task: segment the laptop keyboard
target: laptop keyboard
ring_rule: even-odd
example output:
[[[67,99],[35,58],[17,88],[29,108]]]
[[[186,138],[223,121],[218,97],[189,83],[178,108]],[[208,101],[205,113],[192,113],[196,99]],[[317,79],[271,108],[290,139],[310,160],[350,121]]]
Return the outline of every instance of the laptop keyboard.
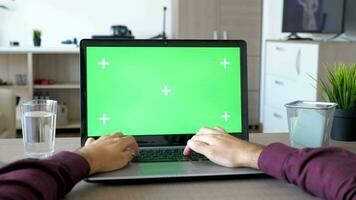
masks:
[[[140,154],[133,159],[132,162],[162,162],[183,161],[195,161],[208,160],[206,157],[201,154],[195,153],[197,152],[193,152],[188,156],[184,156],[183,153],[183,149],[143,149],[145,150],[140,150]]]

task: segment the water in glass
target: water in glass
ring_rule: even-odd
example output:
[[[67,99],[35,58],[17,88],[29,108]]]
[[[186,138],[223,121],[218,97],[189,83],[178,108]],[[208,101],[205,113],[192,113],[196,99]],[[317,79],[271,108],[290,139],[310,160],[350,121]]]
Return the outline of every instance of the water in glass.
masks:
[[[29,112],[25,112],[23,118],[23,132],[25,152],[26,156],[31,157],[36,157],[41,158],[50,156],[54,151],[54,144],[56,115],[52,112],[42,111],[31,111]]]

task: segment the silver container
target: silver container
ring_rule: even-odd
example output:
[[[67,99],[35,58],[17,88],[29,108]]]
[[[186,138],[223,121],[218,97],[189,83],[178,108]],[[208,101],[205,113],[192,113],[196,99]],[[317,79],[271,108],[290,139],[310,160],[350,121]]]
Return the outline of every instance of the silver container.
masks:
[[[335,109],[337,104],[335,103],[322,102],[302,101],[295,101],[285,105],[287,110],[288,121],[289,131],[289,138],[291,146],[299,148],[308,147],[319,147],[328,146],[330,134],[332,127],[334,116]]]

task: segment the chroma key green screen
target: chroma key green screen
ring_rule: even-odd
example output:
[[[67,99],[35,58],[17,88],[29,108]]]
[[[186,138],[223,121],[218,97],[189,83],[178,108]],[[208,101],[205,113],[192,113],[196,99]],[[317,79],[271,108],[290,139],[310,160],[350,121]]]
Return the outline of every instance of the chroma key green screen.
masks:
[[[87,110],[88,136],[99,136],[119,131],[127,135],[155,135],[178,134],[194,134],[200,128],[204,126],[210,127],[221,126],[229,132],[242,132],[242,124],[240,58],[240,49],[236,47],[87,47]]]

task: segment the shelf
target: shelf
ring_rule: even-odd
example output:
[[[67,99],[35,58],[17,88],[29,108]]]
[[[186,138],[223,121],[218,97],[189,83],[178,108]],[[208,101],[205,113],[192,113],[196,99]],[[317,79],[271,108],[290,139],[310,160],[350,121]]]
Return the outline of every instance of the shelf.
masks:
[[[41,53],[48,54],[46,53],[61,54],[79,54],[79,48],[74,46],[69,46],[49,47],[9,47],[3,46],[1,47],[0,48],[0,53],[10,54],[13,53],[32,53],[36,54]]]
[[[43,85],[34,85],[34,89],[80,89],[80,84],[78,83],[59,83],[59,84]]]
[[[69,123],[65,125],[59,125],[58,124],[57,129],[73,129],[80,128],[80,120],[75,120],[71,119],[70,121],[69,119]]]
[[[27,89],[30,87],[27,85],[20,86],[16,85],[2,85],[1,84],[0,89],[2,88],[7,89]]]

